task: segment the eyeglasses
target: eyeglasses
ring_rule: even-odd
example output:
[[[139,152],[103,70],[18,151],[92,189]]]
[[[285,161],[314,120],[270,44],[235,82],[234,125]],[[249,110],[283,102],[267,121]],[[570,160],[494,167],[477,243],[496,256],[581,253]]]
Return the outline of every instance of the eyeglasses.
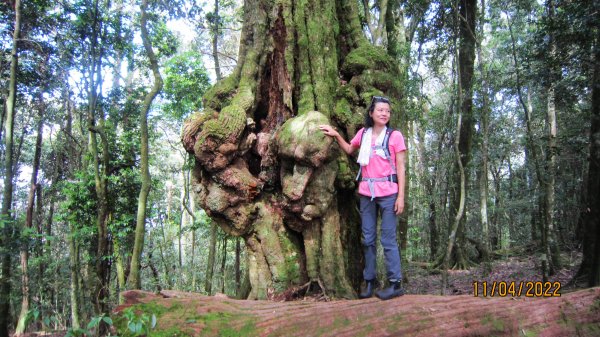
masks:
[[[372,102],[370,103],[374,104],[372,103],[382,102],[390,104],[390,100],[388,98],[380,96],[373,96],[372,98]]]

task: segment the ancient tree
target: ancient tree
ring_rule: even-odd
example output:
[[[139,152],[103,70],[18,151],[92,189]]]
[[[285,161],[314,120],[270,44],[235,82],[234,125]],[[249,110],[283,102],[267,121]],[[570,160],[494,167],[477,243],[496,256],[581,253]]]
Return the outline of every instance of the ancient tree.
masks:
[[[397,64],[381,48],[370,45],[361,30],[355,1],[325,0],[282,1],[247,0],[244,9],[244,23],[237,67],[231,75],[218,82],[204,97],[204,110],[195,114],[186,122],[182,137],[184,148],[195,157],[193,188],[199,204],[224,231],[231,235],[240,236],[246,241],[251,288],[250,298],[263,298],[291,287],[309,284],[315,290],[317,285],[329,296],[353,298],[361,276],[360,227],[354,192],[357,167],[353,158],[348,158],[332,141],[318,130],[318,124],[329,123],[337,127],[347,138],[353,136],[362,123],[363,114],[373,95],[387,95],[398,103],[402,85]],[[393,124],[399,125],[400,114],[395,114]]]

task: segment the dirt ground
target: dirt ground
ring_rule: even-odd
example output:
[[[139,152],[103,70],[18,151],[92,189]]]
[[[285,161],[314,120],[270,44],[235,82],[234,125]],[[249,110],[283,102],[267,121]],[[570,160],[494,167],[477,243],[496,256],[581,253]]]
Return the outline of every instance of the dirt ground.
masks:
[[[490,284],[502,282],[517,284],[521,282],[536,281],[542,281],[540,261],[537,256],[518,257],[506,256],[492,262],[491,272],[485,273],[483,263],[468,270],[449,270],[449,280],[446,295],[465,295],[474,293],[474,282],[478,282],[478,287],[481,287],[482,282],[486,281]],[[408,267],[404,271],[408,279],[404,286],[408,294],[422,294],[439,295],[441,291],[441,274],[426,269],[420,264],[414,264],[408,263]],[[583,286],[568,284],[577,272],[582,258],[581,253],[577,252],[562,253],[563,268],[557,271],[549,277],[548,282],[560,282],[562,292],[572,291],[583,288]]]

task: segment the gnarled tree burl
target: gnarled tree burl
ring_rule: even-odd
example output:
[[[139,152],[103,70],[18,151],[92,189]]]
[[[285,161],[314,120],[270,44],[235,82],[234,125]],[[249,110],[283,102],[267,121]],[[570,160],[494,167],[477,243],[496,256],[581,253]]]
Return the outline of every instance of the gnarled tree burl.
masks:
[[[246,0],[244,10],[244,24],[237,68],[230,76],[217,83],[204,97],[204,111],[193,115],[185,124],[182,140],[187,151],[195,156],[193,189],[200,205],[227,233],[244,237],[248,251],[252,299],[267,298],[269,294],[311,281],[318,281],[329,296],[353,298],[361,275],[360,223],[355,201],[355,184],[356,164],[338,149],[338,145],[319,131],[317,125],[328,123],[335,125],[348,137],[354,135],[361,124],[366,107],[373,95],[387,95],[398,103],[401,85],[398,67],[383,49],[369,45],[361,29],[355,1],[329,0],[284,0],[278,1]]]

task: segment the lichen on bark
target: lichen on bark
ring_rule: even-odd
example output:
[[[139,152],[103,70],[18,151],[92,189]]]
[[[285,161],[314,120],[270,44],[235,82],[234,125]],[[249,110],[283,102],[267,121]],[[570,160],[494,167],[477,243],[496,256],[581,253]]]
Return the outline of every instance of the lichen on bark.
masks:
[[[334,124],[346,137],[352,136],[361,125],[363,113],[373,94],[385,95],[397,100],[401,83],[396,79],[397,65],[382,49],[370,45],[360,31],[355,3],[331,0],[280,0],[276,1],[250,0],[246,2],[238,66],[230,76],[217,83],[204,97],[204,111],[194,114],[185,124],[182,136],[183,145],[195,158],[193,188],[199,204],[227,233],[244,237],[246,244],[252,289],[249,298],[266,298],[289,287],[312,281],[318,282],[329,296],[352,298],[360,281],[360,239],[358,213],[353,195],[356,164],[339,150],[338,144],[318,130],[319,124]]]

